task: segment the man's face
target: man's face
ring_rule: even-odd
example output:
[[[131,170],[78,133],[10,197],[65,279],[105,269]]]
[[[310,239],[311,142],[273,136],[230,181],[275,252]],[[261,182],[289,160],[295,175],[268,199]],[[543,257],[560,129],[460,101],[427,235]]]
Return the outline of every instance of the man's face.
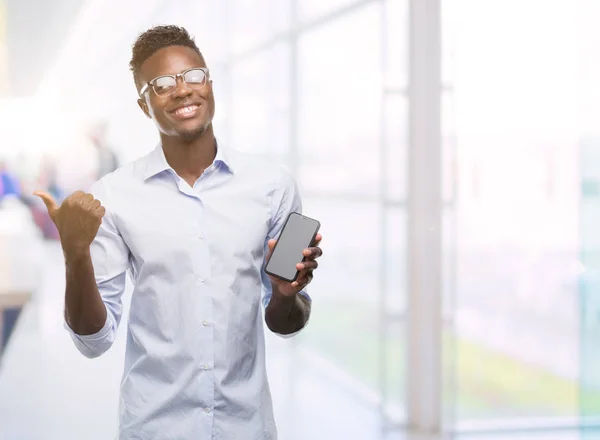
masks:
[[[167,136],[178,137],[185,141],[190,142],[200,137],[210,125],[214,116],[215,108],[212,81],[207,81],[204,86],[184,84],[182,77],[178,77],[176,87],[172,94],[158,96],[150,86],[138,102],[145,114],[154,120],[160,132]],[[200,67],[206,67],[205,60],[191,48],[183,46],[169,46],[158,51],[144,62],[139,72],[140,86],[162,75],[178,74],[190,69]]]

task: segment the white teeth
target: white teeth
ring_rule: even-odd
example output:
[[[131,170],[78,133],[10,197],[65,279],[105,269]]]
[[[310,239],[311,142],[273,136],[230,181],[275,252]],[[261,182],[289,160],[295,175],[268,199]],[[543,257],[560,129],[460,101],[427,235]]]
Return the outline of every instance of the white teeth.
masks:
[[[179,115],[188,114],[189,114],[195,111],[198,107],[199,106],[193,105],[192,106],[188,106],[183,108],[178,109],[175,113]]]

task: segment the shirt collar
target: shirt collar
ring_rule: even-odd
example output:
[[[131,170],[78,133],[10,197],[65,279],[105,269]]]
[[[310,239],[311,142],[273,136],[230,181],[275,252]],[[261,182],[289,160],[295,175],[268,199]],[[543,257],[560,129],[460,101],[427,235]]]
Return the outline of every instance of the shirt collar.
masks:
[[[144,181],[166,170],[171,170],[171,172],[176,173],[167,162],[161,142],[160,142],[147,157],[147,164],[144,176]],[[214,164],[218,166],[222,165],[232,173],[234,172],[231,162],[231,159],[227,157],[227,154],[224,147],[216,141],[217,148]]]
[[[214,163],[218,165],[222,165],[230,171],[228,172],[234,173],[234,169],[232,164],[232,160],[225,147],[221,144],[220,144],[218,140],[215,140],[217,152],[214,161]]]

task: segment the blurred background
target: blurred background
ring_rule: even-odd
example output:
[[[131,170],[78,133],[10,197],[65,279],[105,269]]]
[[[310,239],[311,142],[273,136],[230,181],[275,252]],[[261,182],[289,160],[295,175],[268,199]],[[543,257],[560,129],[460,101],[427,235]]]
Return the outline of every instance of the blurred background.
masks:
[[[310,291],[315,301],[310,324],[300,336],[287,341],[268,334],[268,366],[281,440],[367,440],[416,438],[531,439],[600,439],[600,359],[600,33],[598,0],[73,0],[0,0],[0,439],[109,439],[116,435],[119,382],[122,374],[126,320],[115,345],[101,358],[91,361],[77,353],[62,325],[64,274],[60,245],[41,203],[30,196],[34,189],[48,189],[59,199],[88,186],[101,175],[150,151],[158,141],[156,129],[137,107],[135,86],[128,68],[131,46],[139,33],[156,24],[182,24],[193,34],[211,69],[217,104],[215,134],[225,145],[274,157],[292,169],[302,192],[305,213],[322,221],[324,257]]]

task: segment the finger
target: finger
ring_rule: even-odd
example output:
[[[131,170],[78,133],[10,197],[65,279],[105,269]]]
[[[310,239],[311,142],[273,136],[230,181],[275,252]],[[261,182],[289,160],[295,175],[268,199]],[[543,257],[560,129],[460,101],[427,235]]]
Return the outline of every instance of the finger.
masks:
[[[276,243],[276,240],[274,239],[270,239],[269,241],[268,239],[267,245],[268,249],[266,258],[267,260],[271,258],[270,257],[272,253]]]
[[[299,288],[299,290],[301,290],[306,287],[307,283],[304,283],[306,282],[299,280],[301,281],[295,281],[290,285],[295,288]]]
[[[313,260],[310,260],[303,262],[296,265],[297,270],[301,271],[307,269],[315,270],[318,266],[318,262]]]
[[[308,258],[314,258],[312,259],[318,258],[323,255],[322,254],[322,249],[319,247],[312,247],[308,248],[303,251],[303,255]]]
[[[45,205],[51,218],[53,219],[59,207],[53,197],[48,193],[44,191],[36,191],[32,194],[41,198]]]
[[[87,193],[83,193],[78,199],[81,203],[88,203],[94,201],[94,198],[92,194]]]
[[[98,206],[100,207],[96,208],[96,213],[97,211],[102,218],[105,215],[106,211],[106,209],[102,206]]]
[[[91,200],[89,205],[92,209],[96,209],[100,207],[101,206],[101,202],[98,200],[94,199],[92,200]]]
[[[78,191],[76,191],[67,198],[71,200],[71,201],[75,201],[79,200],[87,194],[79,189]]]
[[[313,245],[314,246],[318,246],[322,239],[322,235],[319,233],[318,233],[315,238]]]
[[[300,271],[296,279],[297,282],[302,285],[307,279],[312,278],[314,269],[310,268]]]
[[[299,276],[296,281],[292,282],[292,287],[296,288],[300,288],[300,290],[304,289],[312,280],[313,276],[312,271],[308,272],[303,276]]]

